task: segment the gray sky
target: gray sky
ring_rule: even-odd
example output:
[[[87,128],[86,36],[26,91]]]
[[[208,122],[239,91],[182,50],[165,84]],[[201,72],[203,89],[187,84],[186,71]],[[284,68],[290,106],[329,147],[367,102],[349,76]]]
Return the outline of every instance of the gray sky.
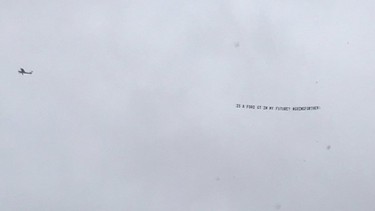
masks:
[[[187,210],[240,211],[245,210],[332,211],[375,210],[375,181],[374,86],[375,2],[368,0],[299,1],[245,0],[217,1],[210,0],[190,1],[155,0],[129,1],[48,1],[1,0],[0,12],[0,210]],[[306,112],[285,112],[237,109],[236,103],[279,106],[301,106],[320,105],[322,110]],[[35,74],[22,76],[16,72],[21,67]]]

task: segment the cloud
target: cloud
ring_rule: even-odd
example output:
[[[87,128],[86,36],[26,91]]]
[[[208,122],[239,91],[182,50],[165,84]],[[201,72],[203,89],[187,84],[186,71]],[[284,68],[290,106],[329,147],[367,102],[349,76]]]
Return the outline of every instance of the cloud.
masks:
[[[372,60],[371,49],[373,37],[371,1],[296,2],[233,1],[229,2],[207,0],[186,2],[162,1],[123,2],[115,1],[64,1],[28,3],[24,1],[5,2],[0,11],[0,47],[1,75],[0,80],[1,108],[0,119],[0,210],[283,210],[364,210],[374,208],[372,181],[373,139]],[[284,106],[320,106],[322,110],[311,112],[276,112],[236,109],[236,104]],[[18,75],[16,70],[21,67],[35,71],[33,75]]]

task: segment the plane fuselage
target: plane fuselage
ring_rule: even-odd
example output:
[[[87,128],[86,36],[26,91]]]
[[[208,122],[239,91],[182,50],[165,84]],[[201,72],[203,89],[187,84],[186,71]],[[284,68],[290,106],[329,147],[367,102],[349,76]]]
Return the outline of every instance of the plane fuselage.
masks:
[[[34,71],[28,72],[21,70],[19,71],[18,72],[23,75],[24,74],[32,74],[33,72]]]

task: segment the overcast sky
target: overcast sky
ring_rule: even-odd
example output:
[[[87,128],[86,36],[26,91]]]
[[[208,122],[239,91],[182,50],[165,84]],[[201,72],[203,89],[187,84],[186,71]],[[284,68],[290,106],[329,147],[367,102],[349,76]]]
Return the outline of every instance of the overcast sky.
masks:
[[[52,1],[0,0],[0,210],[126,210],[145,211],[152,210],[211,211],[277,210],[300,211],[366,211],[375,209],[375,127],[374,69],[375,61],[375,2],[368,0],[301,1],[251,0],[198,0],[184,1],[162,0]],[[319,111],[290,112],[237,109],[236,104],[283,106],[321,106]],[[27,71],[35,71],[31,76],[16,73],[21,66]]]

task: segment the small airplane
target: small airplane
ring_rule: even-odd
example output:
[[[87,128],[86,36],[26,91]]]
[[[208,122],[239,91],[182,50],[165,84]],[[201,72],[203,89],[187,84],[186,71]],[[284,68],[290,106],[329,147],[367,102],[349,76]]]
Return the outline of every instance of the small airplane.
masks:
[[[20,68],[20,70],[18,72],[23,75],[24,74],[32,74],[33,72],[34,71],[27,72],[22,68]]]

